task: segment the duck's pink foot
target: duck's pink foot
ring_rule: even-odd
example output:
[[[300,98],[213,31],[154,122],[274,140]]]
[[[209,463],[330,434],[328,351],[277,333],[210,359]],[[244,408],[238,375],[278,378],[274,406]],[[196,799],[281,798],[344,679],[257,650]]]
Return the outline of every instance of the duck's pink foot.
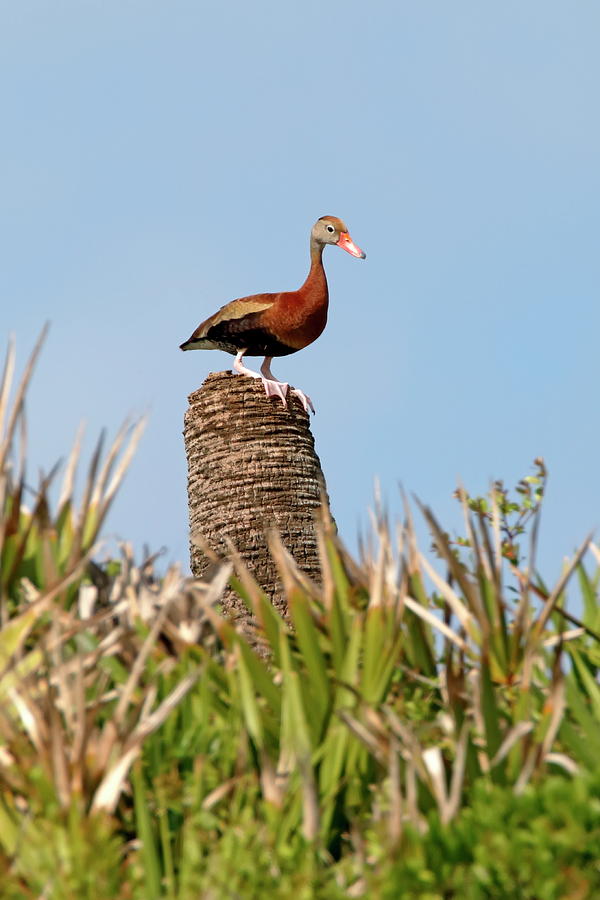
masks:
[[[289,387],[288,383],[284,383],[277,380],[270,369],[270,364],[273,357],[266,357],[261,367],[260,374],[247,368],[244,365],[242,360],[246,350],[240,350],[237,355],[233,367],[234,371],[238,374],[261,379],[267,397],[278,397],[282,402],[284,409],[287,405],[287,396]],[[292,389],[292,393],[297,396],[307,414],[311,411],[315,414],[315,410],[310,397],[298,389]]]
[[[257,372],[247,368],[242,362],[243,356],[246,351],[242,349],[237,355],[233,365],[233,370],[238,374],[254,378],[263,378],[263,376]]]
[[[266,397],[277,397],[281,399],[283,407],[285,408],[287,404],[286,400],[289,384],[280,382],[274,379],[270,379],[263,376],[261,380],[265,389]]]
[[[291,393],[298,397],[303,407],[308,415],[310,409],[314,415],[315,411],[311,398],[302,391],[298,389],[293,388]]]

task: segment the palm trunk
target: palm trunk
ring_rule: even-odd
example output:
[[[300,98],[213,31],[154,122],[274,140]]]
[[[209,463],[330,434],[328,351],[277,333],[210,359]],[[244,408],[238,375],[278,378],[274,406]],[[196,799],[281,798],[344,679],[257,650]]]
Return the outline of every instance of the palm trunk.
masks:
[[[320,578],[315,522],[315,514],[325,495],[325,484],[309,425],[309,418],[296,398],[290,397],[287,408],[274,398],[267,398],[260,381],[226,372],[210,374],[202,386],[189,396],[189,407],[185,415],[184,437],[188,464],[188,486],[191,568],[194,576],[202,578],[213,563],[200,547],[206,546],[220,557],[227,557],[229,540],[233,543],[258,583],[283,613],[287,613],[275,567],[267,547],[267,532],[275,527],[280,533],[284,544],[304,572],[316,581]],[[252,625],[251,617],[241,599],[231,590],[223,598],[224,609],[236,618],[245,630]]]

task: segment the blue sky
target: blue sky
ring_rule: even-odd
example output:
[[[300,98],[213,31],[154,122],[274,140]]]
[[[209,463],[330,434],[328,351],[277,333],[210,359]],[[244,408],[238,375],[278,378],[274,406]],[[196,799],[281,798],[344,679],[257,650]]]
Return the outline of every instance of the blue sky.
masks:
[[[552,579],[563,559],[600,519],[598,387],[600,171],[600,119],[598,111],[600,7],[597,2],[474,2],[214,3],[146,0],[23,0],[0,5],[0,96],[3,136],[0,145],[0,337],[15,332],[22,362],[46,319],[52,326],[29,401],[31,478],[67,452],[80,420],[86,420],[90,445],[104,425],[112,435],[126,415],[149,412],[149,427],[110,519],[111,534],[167,550],[166,559],[187,559],[186,471],[181,432],[186,399],[209,372],[229,367],[231,358],[218,352],[181,354],[178,345],[198,323],[226,301],[252,292],[293,289],[306,277],[309,227],[323,213],[341,216],[368,257],[364,264],[332,248],[325,253],[331,301],[329,327],[315,345],[274,365],[276,374],[310,393],[317,408],[313,428],[338,524],[350,546],[366,523],[376,477],[393,515],[399,511],[398,483],[430,504],[449,529],[461,520],[452,493],[459,477],[474,492],[483,491],[492,476],[514,483],[541,454],[551,473],[542,533],[542,569]]]

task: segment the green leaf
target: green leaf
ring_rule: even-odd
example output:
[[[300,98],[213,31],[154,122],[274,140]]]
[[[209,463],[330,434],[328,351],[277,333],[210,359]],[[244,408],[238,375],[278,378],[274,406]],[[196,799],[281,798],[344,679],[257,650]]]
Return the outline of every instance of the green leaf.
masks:
[[[134,798],[135,815],[138,834],[141,841],[141,854],[143,861],[145,896],[148,900],[158,900],[161,896],[161,868],[156,843],[154,838],[152,822],[149,811],[151,804],[150,798],[145,788],[141,764],[138,760],[133,766],[131,776]]]
[[[261,716],[255,694],[254,684],[252,679],[245,659],[242,653],[237,653],[237,671],[240,687],[240,691],[242,710],[248,731],[258,748],[264,749],[264,734]]]
[[[488,660],[483,656],[481,663],[481,699],[486,738],[486,752],[490,760],[494,757],[502,742],[502,736],[499,713],[494,686],[491,677]],[[502,763],[493,770],[495,779],[503,781],[504,766]]]
[[[18,616],[10,620],[0,631],[0,676],[6,668],[21,649],[35,625],[45,613],[46,605],[34,604]]]
[[[313,618],[311,611],[309,599],[297,590],[289,598],[289,610],[294,626],[301,655],[301,662],[306,668],[306,672],[311,701],[311,723],[316,732],[320,735],[325,718],[332,701],[332,686],[331,681],[328,677],[325,657],[320,646],[320,635]]]
[[[595,721],[600,723],[600,688],[580,654],[576,648],[570,647],[569,652],[577,673],[587,694],[591,706]]]

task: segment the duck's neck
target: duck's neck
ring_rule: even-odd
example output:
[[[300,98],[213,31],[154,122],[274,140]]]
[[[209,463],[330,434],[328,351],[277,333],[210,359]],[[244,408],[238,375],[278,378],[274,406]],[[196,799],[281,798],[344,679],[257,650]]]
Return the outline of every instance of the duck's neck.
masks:
[[[311,236],[310,245],[311,271],[316,266],[322,267],[322,256],[324,248],[324,244],[319,241],[315,240],[315,238]]]
[[[328,291],[327,282],[322,260],[322,256],[324,248],[323,244],[311,238],[310,247],[310,254],[311,264],[309,272],[303,287],[315,295],[315,300],[320,294],[321,302],[327,302]]]

